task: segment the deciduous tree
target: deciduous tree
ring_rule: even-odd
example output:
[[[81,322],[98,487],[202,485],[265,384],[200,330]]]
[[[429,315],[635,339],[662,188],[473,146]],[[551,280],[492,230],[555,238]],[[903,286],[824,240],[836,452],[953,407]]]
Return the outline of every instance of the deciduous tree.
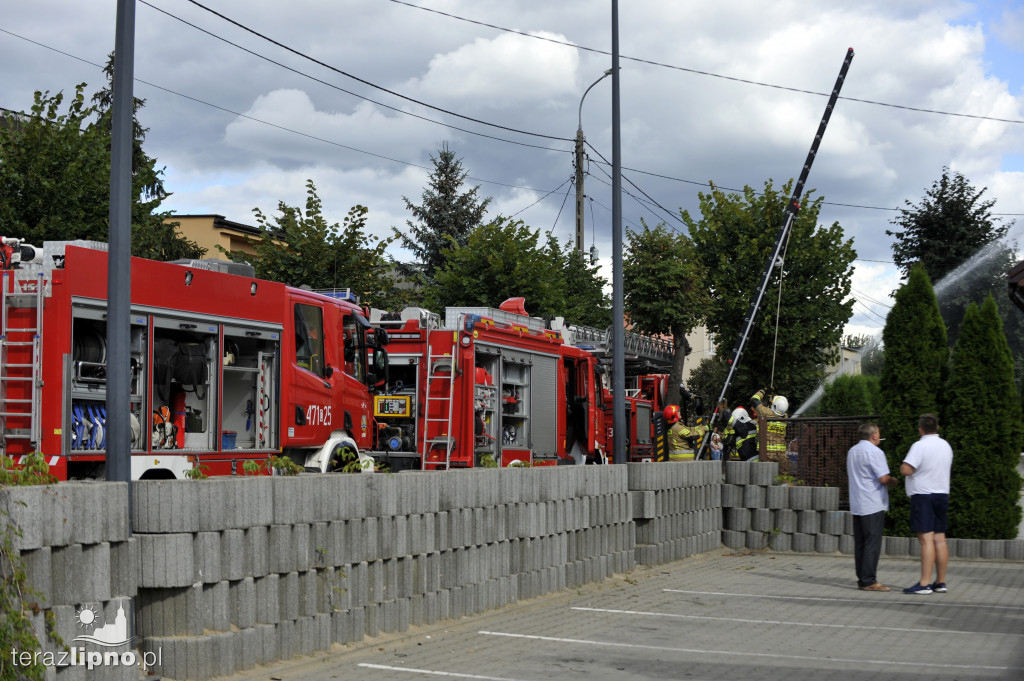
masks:
[[[783,266],[773,268],[763,303],[727,397],[733,405],[745,400],[760,388],[772,388],[789,398],[792,411],[820,385],[826,367],[835,361],[844,326],[852,314],[852,300],[848,299],[855,250],[838,223],[827,226],[817,224],[822,198],[812,198],[809,192],[793,224],[789,242],[783,253]],[[727,194],[712,185],[710,192],[700,194],[701,219],[694,219],[684,210],[682,215],[695,245],[696,256],[706,269],[711,302],[707,308],[707,328],[715,334],[720,352],[730,353],[745,324],[745,319],[784,220],[793,181],[776,190],[769,179],[760,193],[746,186],[742,194]]]
[[[245,253],[231,252],[228,257],[236,261],[252,261],[258,277],[281,282],[293,286],[307,285],[314,289],[349,288],[360,296],[362,302],[383,309],[393,309],[402,306],[401,291],[396,290],[385,251],[391,240],[378,238],[365,232],[368,209],[359,205],[352,207],[342,223],[330,224],[324,216],[322,203],[314,183],[310,178],[307,182],[307,195],[305,209],[279,202],[277,215],[268,218],[258,207],[253,211],[260,229],[259,238],[255,244],[257,256],[254,260]]]
[[[640,231],[626,230],[628,238],[623,260],[623,297],[625,312],[634,330],[646,334],[671,336],[674,344],[674,353],[669,382],[670,386],[681,386],[685,358],[689,350],[685,336],[703,321],[709,302],[704,266],[695,255],[693,244],[685,235],[669,231],[663,223],[652,229],[644,222]],[[678,405],[680,397],[676,390],[670,390],[665,402]]]

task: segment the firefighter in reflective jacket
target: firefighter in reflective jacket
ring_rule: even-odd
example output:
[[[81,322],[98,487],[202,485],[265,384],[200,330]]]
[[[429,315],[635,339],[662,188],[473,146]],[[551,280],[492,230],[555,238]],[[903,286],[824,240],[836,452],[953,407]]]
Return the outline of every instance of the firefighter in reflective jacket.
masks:
[[[786,451],[786,422],[778,419],[788,418],[788,400],[784,396],[778,395],[773,398],[770,411],[772,420],[766,422],[767,431],[766,436],[766,452],[768,461],[777,461],[779,465],[779,474],[784,475],[789,473],[789,462]]]
[[[757,426],[744,407],[740,406],[733,411],[728,423],[728,427],[734,430],[736,435],[734,458],[744,461],[757,457]]]
[[[664,409],[663,414],[665,421],[671,426],[668,432],[669,461],[694,461],[694,452],[689,442],[690,438],[694,437],[696,433],[680,420],[678,405],[669,405]]]

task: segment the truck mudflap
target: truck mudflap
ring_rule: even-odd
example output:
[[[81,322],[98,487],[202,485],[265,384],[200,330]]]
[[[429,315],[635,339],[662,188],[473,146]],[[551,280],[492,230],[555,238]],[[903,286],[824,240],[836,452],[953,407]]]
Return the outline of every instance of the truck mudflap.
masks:
[[[364,473],[375,473],[375,460],[365,452],[360,451],[354,439],[348,434],[342,431],[333,433],[329,439],[318,449],[307,455],[303,467],[308,472],[322,473],[339,472],[352,472],[359,470]]]

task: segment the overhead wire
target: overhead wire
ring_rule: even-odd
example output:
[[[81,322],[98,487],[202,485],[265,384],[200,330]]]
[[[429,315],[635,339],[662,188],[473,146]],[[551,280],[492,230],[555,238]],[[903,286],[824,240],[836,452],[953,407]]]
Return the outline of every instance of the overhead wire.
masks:
[[[574,142],[569,138],[523,130],[482,120],[439,107],[392,90],[345,71],[278,41],[194,0],[186,1],[253,35],[282,49],[333,72],[372,88],[429,109],[482,125],[520,134],[558,141]],[[233,45],[235,44],[211,33],[209,34]],[[138,0],[148,6],[154,7],[145,0]]]
[[[639,58],[619,54],[619,59],[726,80],[780,90],[830,98],[830,93],[819,92],[736,77]],[[454,19],[522,36],[573,48],[592,53],[610,56],[610,52],[603,50],[584,46],[546,36],[538,35],[466,18],[439,10],[413,4],[404,0],[389,0],[393,3],[445,16]],[[872,105],[947,116],[960,117],[1015,124],[1024,124],[1024,120],[999,118],[995,117],[943,111],[844,96],[839,96],[838,99]]]
[[[469,134],[508,143],[550,151],[562,151],[569,154],[569,150],[563,150],[511,140],[455,126],[443,121],[439,121],[369,98],[304,72],[249,49],[177,16],[144,0],[139,0],[140,3],[207,35],[249,54],[281,68],[323,85],[397,113]],[[557,138],[527,131],[523,131],[475,119],[411,99],[343,72],[314,58],[303,55],[306,59],[346,76],[431,109],[485,125],[523,134],[570,142],[569,138]],[[271,39],[265,38],[270,42],[296,54],[303,54]],[[219,14],[212,10],[207,10],[244,29],[241,24]],[[245,28],[257,35],[262,35],[250,29]],[[192,0],[188,1],[203,7]]]

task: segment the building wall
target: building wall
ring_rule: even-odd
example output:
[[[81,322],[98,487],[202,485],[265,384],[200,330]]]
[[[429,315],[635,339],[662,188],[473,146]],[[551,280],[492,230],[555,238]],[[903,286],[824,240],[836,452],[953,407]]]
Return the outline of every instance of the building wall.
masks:
[[[229,251],[239,251],[249,254],[256,254],[250,240],[259,233],[258,228],[227,220],[222,215],[177,215],[167,218],[167,222],[179,222],[178,233],[207,250],[203,257],[227,260],[224,254],[217,249],[218,245]]]

